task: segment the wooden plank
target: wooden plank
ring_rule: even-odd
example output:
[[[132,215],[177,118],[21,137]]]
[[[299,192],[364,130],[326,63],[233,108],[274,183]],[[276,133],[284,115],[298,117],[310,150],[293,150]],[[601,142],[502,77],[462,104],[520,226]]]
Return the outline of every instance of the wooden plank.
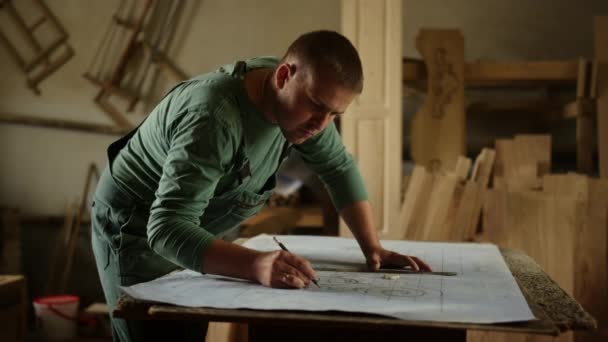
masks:
[[[461,32],[457,30],[434,30],[422,29],[417,37],[416,46],[424,58],[429,71],[428,94],[422,107],[413,118],[411,132],[411,152],[412,158],[416,164],[424,165],[432,171],[442,170],[446,171],[455,164],[458,157],[465,153],[465,127],[464,100],[464,39]]]
[[[18,209],[1,208],[0,213],[1,217],[0,226],[0,273],[9,274],[15,274],[22,273],[21,256],[21,233],[20,214]]]
[[[69,120],[46,118],[28,115],[0,113],[0,122],[10,124],[14,124],[30,126],[62,129],[78,131],[90,133],[114,135],[123,135],[129,132],[129,128],[113,125],[106,125]]]
[[[608,274],[607,270],[608,264],[607,260],[608,256],[607,248],[608,228],[608,180],[589,179],[586,212],[587,220],[576,236],[576,255],[575,266],[578,271],[575,279],[574,296],[598,321],[598,331],[574,333],[576,340],[587,342],[605,340],[606,336],[601,333],[608,328],[608,310],[605,304],[608,303]]]
[[[465,181],[468,177],[471,166],[471,159],[463,156],[458,156],[456,164],[454,170],[450,173],[452,174],[460,181]]]
[[[152,319],[180,319],[187,320],[206,319],[225,322],[246,322],[250,324],[268,323],[280,325],[291,324],[296,324],[301,328],[307,327],[311,329],[329,326],[340,327],[347,329],[354,327],[374,329],[378,332],[390,329],[400,329],[412,327],[428,327],[440,329],[468,329],[529,332],[551,335],[557,333],[551,322],[533,322],[522,324],[504,325],[478,324],[468,324],[445,322],[423,321],[411,321],[353,313],[328,313],[281,311],[229,310],[206,308],[194,308],[163,305],[152,305],[143,315],[128,307],[132,302],[127,302],[123,299],[114,311],[115,317],[136,318],[154,317]]]
[[[298,324],[291,325],[287,324],[276,325],[275,324],[253,324],[249,326],[248,336],[250,342],[282,342],[286,341],[295,342],[307,342],[311,341],[320,342],[333,342],[337,341],[364,342],[380,340],[389,340],[401,341],[405,340],[426,341],[466,342],[466,331],[461,329],[438,329],[419,327],[409,327],[405,329],[393,328],[387,330],[380,327],[371,328],[367,327],[351,326],[348,330],[341,327],[326,326],[310,328],[303,327]],[[294,331],[299,331],[295,335]]]
[[[590,93],[589,95],[590,99],[595,100],[597,97],[597,81],[598,65],[598,61],[599,60],[595,59],[591,62],[591,66],[590,87]]]
[[[454,197],[457,186],[459,183],[455,177],[448,175],[436,175],[436,180],[431,191],[421,238],[425,241],[449,241],[451,236],[450,232],[451,226],[449,221],[450,211],[453,206]]]
[[[504,179],[506,173],[508,173],[507,168],[514,163],[513,146],[513,139],[496,139],[495,144],[496,157],[495,164],[494,177],[503,177]]]
[[[493,189],[489,189],[484,196],[482,208],[482,229],[481,234],[477,235],[475,240],[488,242],[493,241],[501,241],[502,232],[505,228],[506,203],[507,193],[504,189],[499,189],[495,188]]]
[[[130,130],[135,127],[125,115],[117,109],[115,107],[109,100],[109,96],[102,90],[98,95],[94,100],[94,101],[104,112],[111,119],[121,128],[126,130]]]
[[[580,99],[588,97],[589,92],[588,85],[588,80],[589,82],[588,75],[589,61],[583,58],[578,58],[578,65],[576,85],[576,99]]]
[[[501,139],[496,139],[496,149],[495,184],[502,183],[505,189],[514,190],[532,190],[540,188],[540,180],[538,176],[549,172],[551,168],[551,139],[549,135],[518,135],[513,140]]]
[[[249,341],[248,334],[248,324],[212,322],[211,322],[209,323],[205,341],[210,342],[244,342]]]
[[[522,135],[516,135],[514,139],[515,148],[519,157],[518,162],[522,164],[537,164],[537,176],[541,177],[545,174],[550,172],[551,168],[551,135],[527,134]]]
[[[472,173],[471,179],[485,187],[487,187],[489,183],[491,175],[495,165],[496,155],[496,150],[488,148],[483,148],[477,158],[476,158]]]
[[[488,193],[484,207],[484,238],[501,246],[522,250],[531,256],[568,294],[572,294],[574,290],[575,266],[575,244],[577,229],[584,220],[584,206],[582,202],[575,199],[553,196],[535,192],[510,192],[494,190]],[[571,341],[574,337],[569,333],[560,336],[557,341]],[[538,341],[536,337],[529,336],[522,340],[518,338],[513,340]]]
[[[514,140],[506,139],[497,139],[495,144],[496,150],[496,162],[494,175],[495,177],[494,181],[495,185],[502,182],[505,189],[516,190],[527,190],[535,188],[537,184],[537,165],[531,160],[526,160],[524,153],[520,153],[520,148],[524,145],[520,142],[517,146]],[[497,181],[498,177],[502,181]]]
[[[513,115],[513,113],[520,115],[536,115],[551,114],[560,110],[562,106],[554,100],[546,98],[539,98],[535,99],[524,99],[520,100],[510,99],[489,99],[481,101],[468,102],[466,108],[466,113],[471,113],[496,114]]]
[[[71,234],[78,209],[78,203],[76,202],[66,204],[65,217],[61,232],[55,244],[48,275],[48,279],[44,293],[49,295],[54,294],[61,293],[60,289],[62,285],[64,271],[64,267],[67,257],[67,249],[70,242]]]
[[[483,234],[477,238],[481,241],[492,242],[497,244],[502,247],[510,246],[509,236],[512,227],[508,226],[508,222],[507,215],[511,214],[508,208],[508,195],[507,191],[497,190],[491,190],[486,193],[485,201],[483,207]],[[475,332],[468,333],[467,342],[488,342],[492,341],[507,342],[528,342],[527,335],[523,334],[508,334],[497,332]],[[516,247],[513,249],[522,249]]]
[[[427,192],[426,185],[427,184],[426,180],[429,176],[425,168],[419,165],[415,165],[407,186],[404,197],[404,200],[400,210],[399,224],[401,229],[401,232],[399,238],[408,239],[413,239],[415,234],[411,230],[415,228],[409,224],[417,210],[420,210],[421,198],[423,193]]]
[[[60,293],[65,293],[71,275],[72,265],[74,258],[76,249],[76,245],[80,236],[80,230],[83,217],[89,207],[89,195],[91,195],[91,189],[98,181],[100,174],[95,164],[91,163],[88,168],[85,177],[85,182],[75,215],[73,223],[68,233],[68,237],[66,247],[66,256],[58,289]]]
[[[578,65],[577,61],[554,61],[500,62],[480,61],[465,64],[465,68],[466,82],[478,84],[499,82],[502,81],[525,81],[529,82],[533,81],[548,82],[571,82],[576,79],[578,70]]]
[[[286,212],[297,211],[298,215],[298,219],[295,223],[295,227],[324,227],[323,216],[323,209],[319,207],[265,207],[256,215],[243,222],[242,226],[247,226],[256,225],[270,217],[281,215],[278,213]]]
[[[574,283],[574,297],[597,319],[600,331],[576,334],[576,341],[594,341],[601,340],[601,330],[608,328],[608,311],[604,303],[608,302],[607,244],[608,212],[608,181],[589,178],[583,175],[571,174],[563,174],[559,175],[548,175],[543,178],[543,191],[551,194],[585,202],[585,218],[577,230],[575,242],[575,255],[574,266],[577,271]]]
[[[282,210],[273,210],[270,215],[266,215],[263,219],[258,219],[256,223],[245,226],[240,235],[243,237],[252,237],[263,233],[276,235],[285,234],[290,229],[294,228],[297,222],[301,217],[301,212],[295,208],[279,208]]]
[[[533,61],[521,62],[499,61],[477,61],[464,64],[464,78],[467,86],[498,86],[524,84],[575,84],[578,76],[578,60],[555,60],[553,61]],[[405,83],[426,81],[428,76],[427,67],[414,61],[403,60],[402,78]]]
[[[429,209],[432,190],[434,188],[439,176],[435,173],[428,173],[426,177],[423,179],[420,192],[416,198],[416,202],[406,230],[405,240],[422,240],[424,237],[424,229],[427,218],[427,213]]]
[[[449,233],[450,235],[449,241],[465,241],[469,240],[468,234],[468,228],[472,223],[470,222],[473,218],[475,210],[476,202],[478,202],[479,186],[476,182],[468,181],[459,189],[457,189],[457,195],[455,199],[455,213],[453,217],[449,222],[451,228]]]
[[[107,304],[105,303],[93,303],[91,304],[85,308],[84,312],[94,315],[109,315],[109,308]]]
[[[462,197],[455,218],[453,222],[452,241],[466,241],[473,240],[475,236],[479,222],[483,200],[489,183],[490,174],[493,167],[495,156],[495,150],[484,148],[478,156],[477,156],[470,180],[464,186]]]
[[[594,26],[595,34],[595,58],[597,61],[596,89],[597,97],[597,117],[599,165],[600,178],[608,178],[608,43],[608,16],[599,16],[595,18]]]

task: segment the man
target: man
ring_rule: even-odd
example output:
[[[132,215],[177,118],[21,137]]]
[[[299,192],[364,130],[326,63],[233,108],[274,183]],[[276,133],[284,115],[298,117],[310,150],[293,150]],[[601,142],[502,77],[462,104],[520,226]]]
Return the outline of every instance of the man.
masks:
[[[355,163],[342,145],[333,120],[344,112],[363,87],[362,67],[357,51],[347,39],[336,32],[316,31],[301,36],[291,45],[282,60],[271,58],[257,58],[224,66],[216,71],[179,84],[154,109],[139,128],[108,148],[109,166],[104,172],[97,188],[93,205],[93,248],[106,300],[112,309],[120,293],[117,287],[152,280],[180,267],[202,272],[247,279],[269,287],[304,288],[316,277],[309,261],[288,252],[258,252],[220,239],[228,231],[259,211],[275,186],[275,172],[292,147],[324,182],[336,207],[354,234],[372,270],[377,270],[381,266],[409,266],[416,270],[430,270],[429,266],[415,256],[405,256],[384,249],[378,241],[366,192]],[[172,339],[202,338],[205,330],[190,324],[175,322],[142,322],[113,319],[114,339],[126,340],[160,336],[163,331],[169,332]]]

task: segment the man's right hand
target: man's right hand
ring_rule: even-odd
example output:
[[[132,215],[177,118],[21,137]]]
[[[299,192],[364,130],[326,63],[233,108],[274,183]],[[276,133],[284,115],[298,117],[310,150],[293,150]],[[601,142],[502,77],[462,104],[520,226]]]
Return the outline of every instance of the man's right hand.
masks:
[[[279,288],[303,288],[309,286],[311,280],[316,278],[316,274],[309,262],[303,258],[289,252],[280,250],[269,252],[262,252],[255,258],[252,264],[252,272],[255,279],[261,284],[268,287]]]
[[[303,258],[286,251],[280,250],[269,252],[261,252],[218,239],[212,242],[202,258],[201,272],[250,280],[268,287],[279,288],[303,288],[309,285],[312,279],[316,279],[316,274],[308,261]]]

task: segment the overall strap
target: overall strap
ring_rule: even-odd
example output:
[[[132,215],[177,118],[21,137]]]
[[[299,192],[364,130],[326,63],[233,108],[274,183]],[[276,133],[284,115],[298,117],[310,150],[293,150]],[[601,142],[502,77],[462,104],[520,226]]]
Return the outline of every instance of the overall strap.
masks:
[[[135,134],[142,124],[147,120],[150,115],[147,115],[138,125],[124,136],[110,144],[107,149],[107,154],[109,165],[109,170],[112,175],[112,165],[114,160],[122,148],[124,148],[129,141]],[[175,89],[179,86],[189,81],[184,81],[178,83],[167,92],[159,102],[160,102],[165,98]]]

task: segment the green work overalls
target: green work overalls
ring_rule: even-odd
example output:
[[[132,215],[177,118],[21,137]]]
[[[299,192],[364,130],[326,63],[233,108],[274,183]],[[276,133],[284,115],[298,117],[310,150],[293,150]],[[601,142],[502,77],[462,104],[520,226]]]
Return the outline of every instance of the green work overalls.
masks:
[[[127,286],[152,280],[179,268],[154,252],[149,246],[145,230],[148,220],[151,203],[138,203],[116,183],[112,175],[112,163],[119,152],[136,132],[137,128],[108,147],[109,164],[103,172],[96,189],[91,211],[92,227],[92,245],[101,282],[109,308],[114,308],[120,295],[119,286]],[[241,145],[238,149],[234,165],[230,171],[237,180],[233,188],[212,198],[200,219],[200,226],[220,238],[226,236],[243,221],[259,212],[275,187],[276,181],[274,174],[267,180],[261,191],[256,193],[246,189],[247,183],[251,178],[251,174],[246,149],[246,136],[243,136]],[[140,321],[112,319],[113,335],[115,340],[125,341],[149,339],[154,340],[190,340],[203,341],[208,323],[171,321]],[[247,68],[244,62],[238,62],[232,75],[241,83]],[[286,141],[282,151],[281,161],[288,155],[290,147]]]

